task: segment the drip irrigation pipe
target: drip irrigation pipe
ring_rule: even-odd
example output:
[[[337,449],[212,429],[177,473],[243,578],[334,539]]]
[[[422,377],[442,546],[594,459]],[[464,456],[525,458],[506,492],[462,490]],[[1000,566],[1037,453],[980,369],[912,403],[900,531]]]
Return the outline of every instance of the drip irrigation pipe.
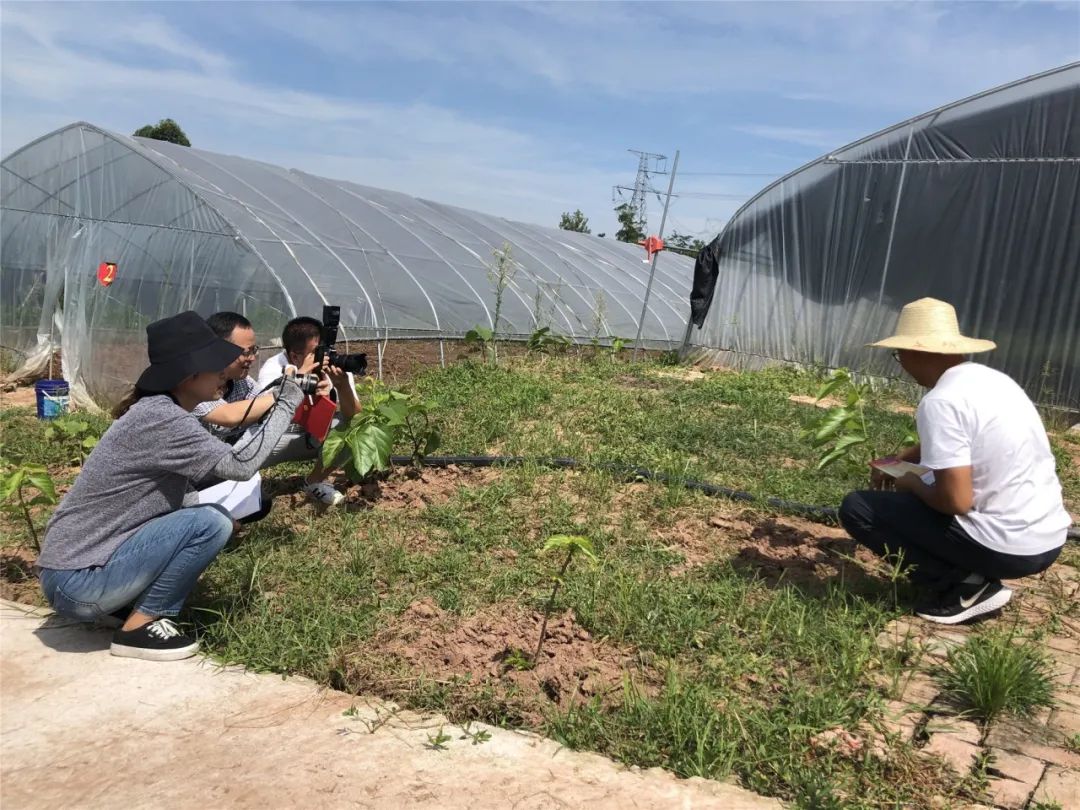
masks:
[[[708,495],[728,498],[733,500],[763,504],[786,512],[798,514],[823,522],[839,525],[838,510],[834,507],[811,505],[774,497],[761,497],[748,492],[711,483],[692,480],[653,471],[646,468],[609,462],[590,463],[567,457],[481,456],[426,456],[422,462],[424,466],[445,468],[452,465],[480,467],[499,466],[522,466],[530,463],[550,468],[604,470],[620,476],[629,481],[646,480],[671,485],[677,484],[693,491],[698,491]],[[408,456],[394,456],[391,460],[394,465],[410,465],[413,460]],[[1067,538],[1080,541],[1080,527],[1073,525],[1067,531]]]

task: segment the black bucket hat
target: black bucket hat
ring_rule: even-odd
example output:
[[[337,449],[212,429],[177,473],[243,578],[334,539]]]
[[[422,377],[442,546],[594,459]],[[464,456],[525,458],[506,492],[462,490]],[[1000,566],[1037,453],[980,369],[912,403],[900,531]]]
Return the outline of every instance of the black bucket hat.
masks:
[[[188,311],[153,323],[146,327],[150,365],[137,380],[137,387],[145,391],[156,392],[168,392],[189,376],[202,372],[221,372],[240,356],[243,349],[219,337],[195,311]]]

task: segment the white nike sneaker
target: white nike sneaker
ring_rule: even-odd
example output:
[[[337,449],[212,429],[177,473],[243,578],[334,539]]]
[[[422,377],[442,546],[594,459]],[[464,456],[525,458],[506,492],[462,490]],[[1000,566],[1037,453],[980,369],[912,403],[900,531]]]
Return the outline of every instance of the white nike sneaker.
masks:
[[[305,486],[304,491],[309,498],[328,507],[336,506],[345,500],[345,496],[328,483],[324,482],[317,482]]]

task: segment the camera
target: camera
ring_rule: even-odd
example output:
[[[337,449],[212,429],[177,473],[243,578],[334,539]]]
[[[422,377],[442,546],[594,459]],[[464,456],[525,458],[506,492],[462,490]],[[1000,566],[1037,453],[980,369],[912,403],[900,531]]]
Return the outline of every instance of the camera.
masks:
[[[338,367],[344,372],[350,372],[356,375],[365,375],[367,368],[367,359],[365,353],[353,354],[341,354],[334,349],[337,339],[338,328],[340,320],[340,306],[324,305],[322,316],[323,331],[321,344],[315,348],[315,360],[321,364],[324,358],[328,358],[330,365]]]
[[[295,375],[294,379],[305,395],[315,395],[320,379],[318,374],[299,374]]]

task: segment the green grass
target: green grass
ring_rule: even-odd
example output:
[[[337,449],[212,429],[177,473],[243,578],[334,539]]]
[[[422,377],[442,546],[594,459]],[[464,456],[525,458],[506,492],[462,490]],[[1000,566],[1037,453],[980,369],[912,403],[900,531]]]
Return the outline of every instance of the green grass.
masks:
[[[69,423],[84,422],[88,430],[75,437],[66,436],[59,429],[52,440],[45,440],[45,432],[52,423],[38,420],[31,409],[5,409],[0,412],[0,454],[5,458],[14,458],[52,467],[64,467],[76,464],[87,451],[79,446],[85,436],[101,436],[112,420],[103,415],[84,413],[68,415],[60,418],[57,423]]]
[[[263,671],[303,674],[346,691],[373,688],[407,706],[446,712],[455,723],[476,719],[513,727],[525,721],[491,684],[443,680],[417,672],[388,670],[382,681],[357,683],[347,663],[350,656],[376,654],[377,639],[416,600],[429,599],[452,616],[503,611],[514,605],[541,611],[551,590],[552,559],[540,553],[545,540],[558,533],[589,536],[599,557],[596,565],[571,565],[555,602],[556,613],[570,608],[592,637],[628,650],[653,679],[609,700],[548,712],[535,727],[572,747],[600,752],[642,767],[658,765],[682,775],[737,780],[756,790],[810,807],[927,806],[935,796],[960,804],[972,798],[963,784],[905,759],[902,751],[888,766],[870,758],[852,760],[814,750],[811,737],[837,725],[855,732],[879,713],[884,697],[868,674],[902,666],[897,657],[881,656],[873,641],[887,622],[905,609],[890,579],[777,581],[736,557],[737,546],[708,525],[709,516],[748,508],[671,485],[629,485],[610,470],[557,471],[530,463],[481,478],[424,507],[319,513],[281,497],[267,520],[247,528],[239,544],[223,553],[200,580],[187,613],[212,656]],[[865,471],[839,465],[817,474],[814,453],[799,433],[822,413],[787,397],[813,394],[820,382],[816,375],[785,370],[713,374],[693,382],[660,375],[667,366],[557,357],[541,360],[515,358],[500,368],[468,362],[423,374],[414,388],[432,402],[443,431],[442,453],[559,456],[632,465],[806,503],[832,505],[865,480]],[[77,472],[64,464],[68,450],[43,443],[41,425],[23,412],[6,411],[0,418],[9,451],[46,461],[62,481]],[[866,415],[881,448],[892,447],[911,428],[912,418],[888,410],[900,393],[887,389],[871,396]],[[676,537],[679,526],[717,541],[692,563]],[[287,479],[299,469],[289,466],[268,471],[269,478]],[[769,516],[759,506],[741,517],[754,524]],[[1065,484],[1075,498],[1080,482]]]
[[[973,635],[964,645],[951,650],[940,672],[940,678],[947,694],[967,709],[976,717],[987,722],[1004,713],[1027,715],[1039,708],[1053,705],[1052,663],[1042,648],[1032,641],[1018,636],[1014,630],[995,627]]]
[[[421,379],[417,385],[449,419],[444,428],[443,453],[494,452],[511,455],[558,456],[639,465],[665,473],[803,502],[834,504],[866,474],[842,465],[819,474],[808,471],[815,462],[799,432],[822,414],[817,408],[788,401],[791,394],[812,395],[821,381],[815,376],[785,368],[751,373],[716,374],[690,382],[657,375],[658,366],[628,365],[601,359],[588,364],[559,361],[512,370],[472,364],[454,366]],[[882,395],[867,411],[883,451],[896,447],[913,425],[912,417],[889,412],[881,407],[888,398]]]

